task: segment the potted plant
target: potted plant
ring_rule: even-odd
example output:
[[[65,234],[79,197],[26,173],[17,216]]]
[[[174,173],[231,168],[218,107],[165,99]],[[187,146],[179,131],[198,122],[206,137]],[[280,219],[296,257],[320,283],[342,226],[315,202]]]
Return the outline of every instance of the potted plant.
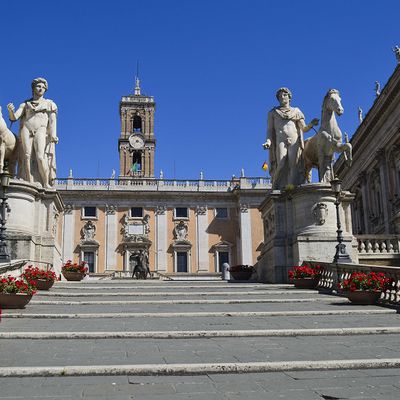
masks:
[[[35,281],[27,281],[21,277],[17,278],[10,276],[4,277],[4,276],[0,278],[0,308],[8,309],[11,308],[24,308],[28,304],[31,299],[33,294],[36,293]]]
[[[29,282],[35,282],[35,285],[38,290],[49,290],[57,279],[55,272],[50,270],[44,270],[37,267],[31,265],[26,268],[21,276],[23,278]]]
[[[254,271],[254,267],[253,266],[245,265],[237,265],[233,266],[230,266],[228,270],[233,278],[236,280],[249,280]]]
[[[379,299],[383,290],[384,290],[389,286],[392,281],[384,273],[368,272],[370,273],[360,272],[353,272],[348,279],[343,280],[340,284],[340,287],[344,293],[353,304],[366,305],[375,304]]]
[[[85,265],[87,264],[83,260],[80,264],[76,263],[72,263],[72,261],[68,260],[63,266],[61,270],[61,271],[63,275],[67,281],[81,281],[86,275],[88,271],[88,269]]]
[[[294,268],[288,272],[289,280],[293,281],[295,287],[298,288],[311,289],[316,287],[318,283],[322,270],[321,266],[317,265],[316,266],[312,266],[305,264],[306,265],[292,267]]]

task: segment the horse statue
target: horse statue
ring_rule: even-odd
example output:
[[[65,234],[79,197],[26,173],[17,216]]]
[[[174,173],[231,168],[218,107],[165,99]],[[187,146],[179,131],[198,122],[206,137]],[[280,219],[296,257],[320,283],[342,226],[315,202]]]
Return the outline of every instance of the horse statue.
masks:
[[[141,250],[142,251],[136,252],[130,257],[131,266],[132,270],[132,278],[134,277],[137,279],[147,279],[147,275],[151,275],[150,272],[146,255],[145,251]]]
[[[5,162],[8,162],[8,170],[11,176],[15,176],[15,169],[17,161],[17,148],[18,140],[16,136],[8,129],[7,125],[2,115],[2,110],[0,106],[0,173],[4,173],[4,168]]]
[[[337,123],[335,113],[339,116],[343,114],[344,110],[341,104],[341,100],[339,91],[335,89],[330,89],[325,96],[323,101],[322,108],[321,124],[317,133],[313,136],[305,141],[303,154],[305,170],[305,177],[307,182],[311,183],[311,169],[314,167],[318,168],[319,176],[319,182],[329,182],[334,178],[333,173],[334,152],[344,153],[347,164],[351,166],[352,158],[352,146],[348,141],[347,135],[345,135],[345,143],[342,143],[342,133]]]

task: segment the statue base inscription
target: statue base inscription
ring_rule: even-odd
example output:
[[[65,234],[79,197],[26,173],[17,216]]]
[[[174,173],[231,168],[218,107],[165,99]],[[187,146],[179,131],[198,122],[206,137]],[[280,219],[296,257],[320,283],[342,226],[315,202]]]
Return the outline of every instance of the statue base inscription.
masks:
[[[335,201],[334,195],[329,184],[320,183],[305,184],[289,190],[274,190],[269,192],[266,198],[260,206],[264,228],[264,242],[261,253],[256,264],[259,280],[263,282],[276,283],[288,282],[288,271],[294,266],[299,265],[304,261],[317,261],[332,262],[335,255],[337,242],[337,225]],[[350,206],[354,196],[349,192],[343,192],[340,207],[340,217],[345,244],[353,262],[357,262],[357,243],[352,233],[351,213]]]

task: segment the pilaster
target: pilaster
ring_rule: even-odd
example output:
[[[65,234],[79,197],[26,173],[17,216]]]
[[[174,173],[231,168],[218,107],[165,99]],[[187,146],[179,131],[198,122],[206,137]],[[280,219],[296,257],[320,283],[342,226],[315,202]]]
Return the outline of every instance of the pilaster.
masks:
[[[167,215],[165,206],[158,206],[155,211],[156,237],[155,249],[156,253],[156,260],[155,271],[167,272],[167,250],[168,246],[167,229]]]
[[[240,238],[241,260],[242,265],[253,265],[252,248],[251,222],[251,218],[249,208],[250,207],[246,204],[241,203],[239,212],[240,214],[239,218],[240,226]]]
[[[209,266],[208,247],[209,249],[208,240],[208,233],[206,232],[208,224],[207,206],[197,206],[196,211],[196,222],[197,236],[196,240],[197,248],[198,272],[209,272]]]

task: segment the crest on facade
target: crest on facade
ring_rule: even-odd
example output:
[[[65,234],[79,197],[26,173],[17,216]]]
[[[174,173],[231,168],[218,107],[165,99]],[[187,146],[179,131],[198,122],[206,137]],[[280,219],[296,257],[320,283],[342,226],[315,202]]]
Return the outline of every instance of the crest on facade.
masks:
[[[187,241],[188,231],[188,226],[186,222],[182,220],[180,221],[175,226],[174,230],[175,240],[178,241]]]
[[[96,240],[94,239],[96,232],[96,227],[92,221],[87,221],[81,230],[81,242],[96,242]]]
[[[328,215],[328,208],[327,204],[323,203],[316,203],[312,209],[312,213],[316,222],[317,225],[323,225],[325,222]]]

